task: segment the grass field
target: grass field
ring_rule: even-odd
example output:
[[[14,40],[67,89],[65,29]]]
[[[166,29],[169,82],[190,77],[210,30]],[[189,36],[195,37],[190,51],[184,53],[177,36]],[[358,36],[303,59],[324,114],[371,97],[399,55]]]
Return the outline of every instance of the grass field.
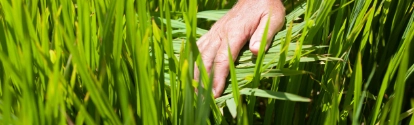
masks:
[[[32,125],[78,124],[142,124],[146,125],[165,124],[205,125],[216,124],[280,124],[284,125],[293,124],[299,125],[306,124],[361,124],[368,125],[389,124],[414,125],[414,48],[414,1],[410,0],[284,0],[287,14],[285,27],[275,37],[269,50],[265,52],[262,45],[258,56],[253,57],[248,48],[242,50],[238,58],[231,64],[229,79],[222,97],[214,99],[212,93],[211,79],[203,67],[196,43],[197,39],[209,30],[212,24],[227,12],[237,0],[0,0],[0,124]],[[200,81],[193,80],[194,64],[201,66]]]

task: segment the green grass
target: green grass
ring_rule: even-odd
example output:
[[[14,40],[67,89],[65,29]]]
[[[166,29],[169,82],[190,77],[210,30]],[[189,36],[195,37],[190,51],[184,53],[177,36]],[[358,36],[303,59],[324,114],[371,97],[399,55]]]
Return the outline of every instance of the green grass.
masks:
[[[257,57],[252,57],[252,53],[245,47],[236,59],[228,58],[237,62],[230,64],[230,73],[228,83],[222,96],[214,100],[212,93],[212,75],[207,73],[196,44],[197,39],[208,31],[212,24],[229,10],[236,0],[55,0],[0,0],[0,124],[174,124],[199,124],[203,125],[218,124],[359,124],[414,124],[414,95],[414,51],[410,48],[414,48],[414,2],[407,0],[285,0],[286,12],[286,25],[275,37],[269,50],[265,52],[263,43]],[[193,80],[194,65],[200,67],[200,81]]]

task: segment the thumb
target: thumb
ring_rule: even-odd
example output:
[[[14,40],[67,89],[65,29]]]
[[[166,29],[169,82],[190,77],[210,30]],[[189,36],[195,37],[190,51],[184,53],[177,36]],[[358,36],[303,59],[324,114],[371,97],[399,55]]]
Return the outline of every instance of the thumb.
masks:
[[[250,40],[249,47],[250,51],[255,55],[257,55],[259,51],[262,38],[265,32],[267,21],[269,21],[268,30],[266,38],[266,45],[265,50],[267,50],[268,49],[270,45],[274,35],[283,27],[284,21],[284,15],[280,14],[275,14],[271,15],[269,14],[265,14],[261,19],[258,26],[257,27]]]

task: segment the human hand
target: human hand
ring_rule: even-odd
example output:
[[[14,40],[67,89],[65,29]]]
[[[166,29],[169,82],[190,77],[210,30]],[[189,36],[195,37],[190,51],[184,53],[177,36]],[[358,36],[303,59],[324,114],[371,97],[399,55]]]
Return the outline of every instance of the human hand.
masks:
[[[283,27],[285,14],[284,6],[280,0],[239,0],[237,4],[225,15],[213,25],[211,29],[197,41],[197,44],[201,54],[202,59],[208,73],[210,73],[212,67],[214,70],[213,91],[215,99],[220,96],[224,89],[226,77],[228,76],[229,68],[227,45],[230,45],[232,57],[235,60],[240,51],[249,39],[250,40],[249,47],[250,51],[255,55],[257,55],[260,47],[260,42],[268,20],[270,18],[267,40],[266,49],[268,49],[274,35]],[[199,72],[197,66],[194,75],[195,79],[199,79]]]

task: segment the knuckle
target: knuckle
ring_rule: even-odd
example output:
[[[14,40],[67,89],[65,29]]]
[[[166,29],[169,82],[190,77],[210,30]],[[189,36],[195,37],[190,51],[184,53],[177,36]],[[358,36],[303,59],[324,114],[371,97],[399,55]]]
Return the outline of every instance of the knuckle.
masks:
[[[210,56],[210,55],[203,52],[201,52],[201,56],[202,60],[206,60],[204,61],[206,62],[210,61],[208,60]]]
[[[212,65],[210,64],[205,64],[206,71],[209,72],[211,71]]]
[[[214,61],[216,65],[222,65],[228,63],[229,59],[228,61],[228,55],[223,53],[220,53],[216,55],[216,57],[215,61]]]

